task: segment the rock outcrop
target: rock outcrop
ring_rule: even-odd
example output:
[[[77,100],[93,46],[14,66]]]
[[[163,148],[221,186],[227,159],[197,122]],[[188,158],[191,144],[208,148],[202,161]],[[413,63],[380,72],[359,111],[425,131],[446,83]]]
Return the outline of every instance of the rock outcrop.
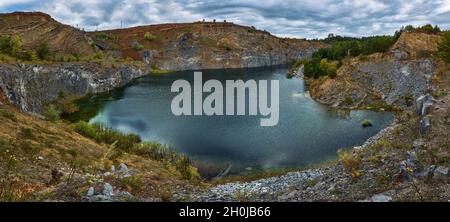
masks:
[[[403,33],[395,45],[386,53],[379,53],[364,57],[347,59],[338,71],[335,79],[329,78],[309,81],[310,89],[312,97],[319,102],[337,107],[343,107],[347,108],[358,107],[365,107],[375,105],[407,107],[414,105],[414,100],[423,95],[429,92],[432,79],[437,71],[438,63],[431,57],[437,52],[437,44],[441,36],[421,33]],[[426,43],[424,47],[421,43]]]
[[[212,23],[204,22],[191,23],[154,25],[89,33],[96,43],[98,47],[106,50],[108,56],[123,58],[132,58],[136,60],[144,61],[151,65],[167,70],[219,69],[224,68],[241,68],[267,66],[285,64],[297,61],[299,59],[310,57],[312,53],[325,45],[321,43],[297,39],[279,38],[265,31],[261,31],[254,28],[223,22]],[[144,37],[151,35],[151,39]]]
[[[134,79],[142,76],[148,73],[145,67],[129,66],[123,65],[117,68],[106,68],[99,65],[91,64],[68,64],[38,65],[24,64],[12,65],[2,64],[0,67],[0,87],[10,102],[25,111],[36,113],[42,113],[43,105],[56,99],[61,92],[67,95],[80,96],[90,93],[94,93],[106,91],[125,85]]]

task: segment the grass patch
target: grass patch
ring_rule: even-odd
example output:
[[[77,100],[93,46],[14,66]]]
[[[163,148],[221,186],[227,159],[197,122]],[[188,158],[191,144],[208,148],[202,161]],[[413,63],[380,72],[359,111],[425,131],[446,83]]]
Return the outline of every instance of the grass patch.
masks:
[[[84,136],[95,140],[100,143],[109,144],[113,144],[119,149],[123,151],[130,151],[134,145],[141,142],[141,140],[139,136],[135,134],[127,134],[116,131],[109,128],[105,126],[98,124],[90,124],[84,121],[79,121],[75,126],[75,131],[80,134]]]
[[[0,116],[1,116],[8,119],[12,121],[17,121],[17,119],[14,113],[11,112],[6,110],[0,110]]]
[[[342,149],[338,151],[338,156],[344,167],[349,173],[352,177],[353,178],[359,178],[363,174],[359,171],[359,167],[362,161],[362,158],[360,154],[354,152],[354,150],[344,150]]]

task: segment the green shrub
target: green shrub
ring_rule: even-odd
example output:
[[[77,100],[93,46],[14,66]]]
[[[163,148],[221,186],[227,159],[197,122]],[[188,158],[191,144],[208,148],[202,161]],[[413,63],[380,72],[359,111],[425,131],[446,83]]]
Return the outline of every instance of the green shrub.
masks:
[[[16,116],[14,115],[15,114],[6,110],[0,110],[0,116],[4,117],[10,120],[15,121],[17,120]]]
[[[367,119],[364,119],[361,123],[362,126],[365,127],[372,127],[373,125],[371,121]]]
[[[450,64],[450,31],[447,31],[443,33],[442,41],[439,43],[438,48],[438,56],[445,62],[449,64]]]
[[[147,41],[153,41],[157,39],[157,36],[154,35],[148,32],[147,31],[144,35],[144,39]]]
[[[19,136],[20,134],[21,139],[31,139],[33,136],[33,130],[29,128],[21,128],[20,131]]]
[[[27,51],[20,51],[14,54],[14,55],[17,59],[25,61],[30,61],[34,60],[35,55],[31,52]]]
[[[338,156],[344,167],[350,174],[353,178],[357,178],[361,176],[362,175],[360,171],[359,172],[359,167],[362,161],[362,158],[360,154],[354,152],[354,150],[342,150],[342,149],[338,151]]]
[[[182,155],[176,162],[175,164],[176,168],[181,174],[183,178],[183,179],[190,180],[196,180],[200,177],[196,168],[192,166],[190,159],[185,155]]]
[[[104,57],[104,52],[102,51],[100,51],[96,53],[93,57],[93,59],[103,59]]]
[[[56,105],[52,104],[50,104],[46,106],[45,105],[43,114],[45,118],[51,121],[56,121],[60,119],[62,112],[62,111],[58,109]]]
[[[75,128],[74,130],[78,133],[86,137],[93,139],[97,139],[97,131],[93,125],[88,123],[84,121],[81,121],[75,124]]]
[[[41,43],[39,47],[36,52],[37,56],[40,60],[46,60],[50,55],[50,50],[47,44],[45,43]]]
[[[132,48],[137,51],[141,51],[143,48],[143,47],[139,42],[135,42],[132,44]]]
[[[114,39],[114,36],[113,35],[109,33],[101,32],[102,33],[97,33],[95,36],[96,39],[103,40],[110,40]]]

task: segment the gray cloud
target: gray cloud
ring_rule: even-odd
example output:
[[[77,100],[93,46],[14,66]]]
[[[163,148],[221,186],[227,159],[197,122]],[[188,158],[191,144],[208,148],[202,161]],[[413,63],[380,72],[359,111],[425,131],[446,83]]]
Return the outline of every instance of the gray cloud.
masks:
[[[25,11],[42,11],[48,13],[61,22],[82,27],[87,30],[119,28],[121,23],[127,26],[176,22],[190,22],[205,19],[226,20],[267,30],[277,35],[304,38],[310,38],[323,37],[330,33],[353,36],[359,36],[385,34],[391,34],[402,26],[407,24],[420,25],[428,23],[436,24],[446,29],[450,28],[450,0],[325,0],[233,0],[229,1],[213,0],[200,1],[196,0],[137,0],[133,1],[119,0],[92,0],[88,1],[80,0],[1,0],[0,7],[1,12],[20,10]]]

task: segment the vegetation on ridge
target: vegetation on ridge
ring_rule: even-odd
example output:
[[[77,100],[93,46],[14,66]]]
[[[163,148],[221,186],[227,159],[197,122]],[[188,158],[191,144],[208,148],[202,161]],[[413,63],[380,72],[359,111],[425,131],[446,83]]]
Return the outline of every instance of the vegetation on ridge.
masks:
[[[440,27],[429,25],[430,24],[419,27],[408,26],[403,27],[392,36],[375,36],[358,38],[342,36],[331,34],[326,38],[322,40],[312,40],[314,41],[318,41],[326,43],[330,45],[329,47],[320,49],[312,55],[312,59],[306,59],[298,61],[289,72],[289,76],[302,65],[304,65],[304,76],[312,78],[318,78],[321,76],[327,76],[334,78],[338,69],[341,65],[344,58],[361,56],[362,60],[366,56],[374,53],[385,52],[397,41],[403,32],[420,32],[430,34],[437,34],[441,32]],[[445,46],[442,46],[443,52],[443,56],[445,53]]]

